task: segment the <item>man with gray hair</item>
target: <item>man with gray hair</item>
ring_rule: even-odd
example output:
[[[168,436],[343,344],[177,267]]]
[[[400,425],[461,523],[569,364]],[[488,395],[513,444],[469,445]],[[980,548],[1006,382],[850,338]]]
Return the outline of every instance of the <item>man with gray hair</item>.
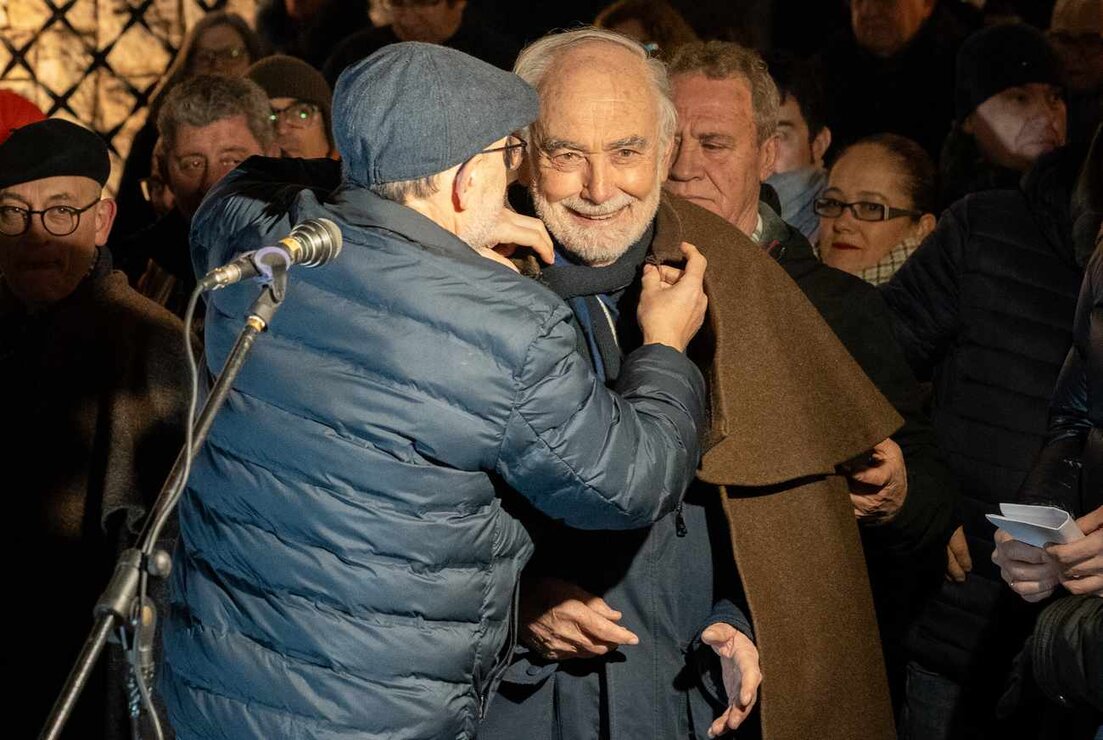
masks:
[[[638,312],[644,344],[626,357],[616,393],[604,388],[579,350],[569,308],[543,287],[519,274],[488,247],[506,240],[534,248],[550,259],[550,242],[539,221],[503,211],[507,178],[519,167],[524,144],[510,136],[537,116],[537,94],[518,77],[443,46],[407,42],[388,46],[343,72],[334,94],[334,135],[343,160],[254,159],[216,185],[193,219],[193,255],[206,270],[226,262],[237,252],[272,243],[305,219],[329,218],[341,231],[344,251],[327,266],[298,272],[281,310],[244,368],[197,461],[179,511],[181,540],[171,586],[172,609],[165,627],[163,692],[178,738],[473,738],[515,640],[517,581],[533,545],[512,511],[529,505],[568,525],[619,529],[644,526],[676,508],[697,464],[704,409],[704,378],[682,352],[704,317],[703,257],[689,248],[683,275],[647,271]],[[206,335],[209,366],[221,366],[255,293],[242,284],[211,295]]]
[[[851,501],[860,526],[878,618],[878,624],[894,699],[902,699],[905,667],[904,639],[924,601],[939,585],[945,565],[944,545],[953,529],[956,481],[940,458],[930,421],[922,409],[923,394],[893,336],[889,311],[875,288],[859,278],[825,265],[816,257],[807,239],[758,198],[761,182],[772,172],[778,145],[779,93],[759,54],[732,42],[710,41],[682,45],[670,60],[673,95],[679,118],[679,137],[665,189],[720,215],[753,239],[790,275],[864,371],[906,421],[891,438],[878,443],[874,463],[852,471]]]
[[[708,255],[709,328],[689,350],[710,384],[710,425],[699,475],[679,509],[643,532],[573,533],[534,516],[538,549],[521,587],[521,647],[479,735],[482,740],[514,739],[522,726],[526,738],[663,738],[719,736],[741,725],[755,705],[760,677],[765,673],[762,725],[768,738],[890,737],[892,726],[864,562],[845,483],[836,466],[871,449],[898,426],[898,418],[781,269],[729,222],[684,200],[661,194],[677,127],[665,68],[628,37],[592,28],[542,38],[522,52],[514,70],[541,93],[540,117],[528,130],[527,194],[515,192],[517,208],[537,213],[555,240],[556,260],[541,276],[574,309],[595,369],[608,382],[618,382],[625,357],[641,340],[631,325],[645,263],[678,264],[680,244],[691,242]],[[741,591],[745,593],[762,653],[761,669]],[[818,701],[827,692],[836,704]]]
[[[140,291],[181,314],[196,281],[189,254],[188,235],[191,220],[205,195],[220,179],[251,155],[277,155],[275,130],[269,121],[270,111],[267,95],[257,84],[249,79],[202,75],[181,82],[168,93],[159,113],[157,123],[164,154],[164,174],[167,186],[174,196],[175,207],[152,225],[112,246],[124,270],[136,281]]]

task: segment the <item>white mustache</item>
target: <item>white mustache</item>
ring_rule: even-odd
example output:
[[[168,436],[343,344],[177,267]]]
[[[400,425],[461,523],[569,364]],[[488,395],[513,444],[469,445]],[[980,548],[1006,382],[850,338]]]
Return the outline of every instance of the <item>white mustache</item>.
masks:
[[[622,193],[617,196],[601,204],[595,204],[575,196],[563,199],[559,203],[566,208],[587,217],[598,217],[610,215],[634,203],[639,200],[627,194]]]

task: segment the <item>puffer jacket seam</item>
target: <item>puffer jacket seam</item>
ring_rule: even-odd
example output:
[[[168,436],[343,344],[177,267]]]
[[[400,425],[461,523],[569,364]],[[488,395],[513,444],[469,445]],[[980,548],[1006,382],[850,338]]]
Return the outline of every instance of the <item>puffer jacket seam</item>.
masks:
[[[173,671],[190,690],[202,692],[208,695],[237,703],[243,705],[258,705],[270,711],[276,715],[290,715],[307,726],[314,725],[319,725],[339,731],[347,731],[355,733],[363,733],[365,728],[337,723],[318,715],[306,715],[298,713],[285,706],[277,706],[252,698],[247,699],[230,693],[224,693],[196,683],[187,675],[181,672],[177,667],[173,667]],[[374,683],[385,688],[393,688],[379,682],[366,680],[367,683]],[[449,686],[455,686],[460,684],[448,681],[438,681]],[[379,733],[385,734],[388,730],[380,728]]]
[[[388,501],[373,501],[372,505],[382,511],[399,514],[450,514],[461,513],[467,515],[475,515],[489,508],[488,503],[474,504],[469,508],[458,505],[445,506],[440,508],[415,507],[401,508],[394,506]],[[278,479],[282,476],[285,480],[290,477],[286,470],[278,470],[254,458],[246,457],[236,451],[219,444],[216,438],[209,437],[206,444],[226,457],[243,466],[261,470]],[[342,491],[330,486],[324,486],[308,479],[296,477],[294,483],[332,494],[344,501],[353,502]],[[386,454],[386,452],[369,444],[366,448]],[[360,491],[352,486],[345,486],[350,491]]]

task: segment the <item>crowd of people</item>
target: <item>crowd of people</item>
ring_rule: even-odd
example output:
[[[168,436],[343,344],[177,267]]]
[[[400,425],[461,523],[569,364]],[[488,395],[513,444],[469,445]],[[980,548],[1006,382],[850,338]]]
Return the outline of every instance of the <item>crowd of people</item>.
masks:
[[[463,0],[267,0],[252,20],[215,10],[194,24],[156,90],[112,196],[108,152],[101,136],[0,90],[0,363],[12,431],[4,458],[33,565],[18,570],[17,592],[33,604],[32,627],[12,658],[36,666],[20,688],[18,732],[40,728],[91,625],[88,616],[119,552],[134,541],[182,445],[192,393],[186,345],[202,351],[203,384],[220,372],[259,288],[249,282],[207,294],[187,329],[181,320],[202,276],[243,252],[277,243],[303,220],[327,218],[340,228],[344,249],[329,265],[294,272],[280,310],[257,342],[198,456],[162,546],[173,552],[173,573],[149,591],[157,616],[153,701],[113,644],[69,722],[68,738],[154,736],[192,738],[650,738],[1103,740],[1103,2],[1057,0],[1042,20],[1009,1],[857,0],[839,4],[840,29],[814,49],[785,45],[778,0],[771,48],[755,49],[721,29],[693,27],[663,0],[618,0],[575,28],[512,37],[489,3]],[[1027,543],[986,518],[1015,503],[1047,506],[1069,515],[1076,539]]]

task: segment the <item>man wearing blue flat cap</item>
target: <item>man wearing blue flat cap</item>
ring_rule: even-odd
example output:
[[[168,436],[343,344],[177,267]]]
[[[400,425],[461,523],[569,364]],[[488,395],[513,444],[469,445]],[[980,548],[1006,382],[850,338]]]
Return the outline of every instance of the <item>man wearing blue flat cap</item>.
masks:
[[[164,638],[166,662],[161,685],[178,738],[473,738],[516,639],[518,576],[533,547],[515,512],[533,507],[568,525],[620,529],[645,526],[676,507],[697,465],[704,404],[704,378],[683,352],[703,317],[702,257],[687,247],[685,271],[647,269],[639,312],[644,344],[625,358],[618,384],[607,390],[590,369],[567,306],[541,284],[523,277],[489,247],[505,241],[527,245],[549,258],[550,242],[538,222],[503,209],[505,186],[525,144],[511,135],[537,118],[537,94],[520,78],[450,49],[418,42],[388,46],[345,71],[334,90],[333,127],[342,162],[252,159],[213,188],[192,223],[193,258],[199,273],[280,235],[305,218],[328,217],[342,229],[345,250],[329,266],[296,272],[283,307],[242,373],[195,466],[180,512],[181,535]],[[206,332],[208,366],[220,367],[255,291],[241,285],[211,295]]]
[[[103,249],[115,216],[115,201],[100,196],[110,170],[107,146],[96,133],[62,119],[48,119],[17,129],[0,147],[0,383],[7,434],[0,456],[10,517],[33,555],[33,567],[13,568],[15,592],[35,609],[8,655],[13,665],[35,666],[18,682],[16,733],[25,735],[45,718],[88,632],[90,608],[111,574],[117,548],[132,539],[180,447],[187,397],[182,324],[168,312],[131,289],[124,274],[113,270],[109,251]],[[82,737],[130,737],[121,681],[113,670],[107,686],[95,680],[78,705],[70,725]]]

